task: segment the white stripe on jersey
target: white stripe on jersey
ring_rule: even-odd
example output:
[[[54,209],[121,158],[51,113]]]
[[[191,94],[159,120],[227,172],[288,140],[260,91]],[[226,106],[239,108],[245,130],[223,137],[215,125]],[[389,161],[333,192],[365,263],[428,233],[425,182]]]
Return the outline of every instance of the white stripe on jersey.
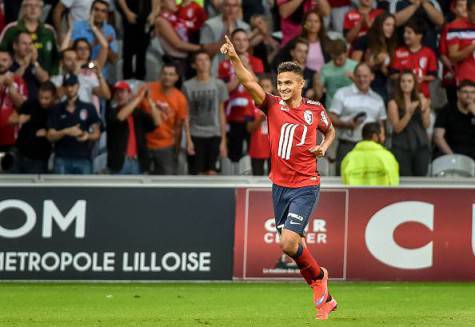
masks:
[[[284,139],[284,135],[287,125],[289,125],[289,123],[284,123],[286,124],[282,125],[279,139],[278,156],[281,157],[282,157],[282,147]]]
[[[284,159],[289,160],[292,146],[293,144],[293,139],[294,133],[298,125],[293,125],[291,129],[291,130],[289,138],[288,147],[287,145],[286,155]]]

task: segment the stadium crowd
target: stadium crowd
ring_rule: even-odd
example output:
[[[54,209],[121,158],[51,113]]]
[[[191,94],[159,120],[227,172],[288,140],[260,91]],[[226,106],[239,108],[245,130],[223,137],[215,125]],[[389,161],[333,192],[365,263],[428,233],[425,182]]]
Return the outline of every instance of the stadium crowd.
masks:
[[[445,154],[463,154],[475,160],[475,0],[200,0],[51,0],[4,0],[0,10],[0,149],[3,173],[112,174],[241,174],[244,159],[254,175],[263,175],[271,169],[266,117],[254,104],[252,98],[238,81],[231,65],[219,51],[226,34],[230,37],[245,66],[252,71],[266,92],[274,93],[276,66],[283,61],[293,61],[302,67],[306,84],[303,96],[323,103],[338,132],[338,141],[322,163],[335,168],[325,174],[350,174],[346,171],[366,159],[369,165],[380,160],[389,171],[390,179],[398,181],[398,176],[427,176],[431,160]],[[392,154],[374,154],[388,149]]]

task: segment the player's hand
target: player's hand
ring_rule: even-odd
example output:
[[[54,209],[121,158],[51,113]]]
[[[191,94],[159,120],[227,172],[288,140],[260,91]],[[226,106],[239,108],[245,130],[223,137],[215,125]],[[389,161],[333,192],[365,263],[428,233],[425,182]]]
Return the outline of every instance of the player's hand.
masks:
[[[316,145],[316,146],[309,149],[310,152],[314,154],[316,158],[324,156],[327,150],[326,148],[320,145]]]
[[[232,43],[228,37],[229,36],[225,35],[225,42],[220,49],[221,53],[227,55],[230,59],[234,59],[239,58]]]

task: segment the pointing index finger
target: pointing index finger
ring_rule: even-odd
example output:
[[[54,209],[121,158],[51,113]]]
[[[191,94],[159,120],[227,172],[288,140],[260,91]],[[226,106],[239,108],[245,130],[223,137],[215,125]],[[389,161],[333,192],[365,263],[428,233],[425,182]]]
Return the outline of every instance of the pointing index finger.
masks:
[[[232,44],[228,36],[226,34],[225,37],[226,43],[231,44]]]

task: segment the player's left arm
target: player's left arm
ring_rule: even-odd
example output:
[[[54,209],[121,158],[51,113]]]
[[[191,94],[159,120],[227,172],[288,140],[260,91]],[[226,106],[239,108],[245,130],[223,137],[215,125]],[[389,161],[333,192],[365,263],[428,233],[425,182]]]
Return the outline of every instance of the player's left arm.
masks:
[[[322,108],[321,114],[322,120],[321,118],[317,128],[323,133],[324,137],[323,142],[308,150],[311,152],[317,157],[323,157],[328,149],[334,141],[336,136],[336,132],[334,127],[325,111]]]

